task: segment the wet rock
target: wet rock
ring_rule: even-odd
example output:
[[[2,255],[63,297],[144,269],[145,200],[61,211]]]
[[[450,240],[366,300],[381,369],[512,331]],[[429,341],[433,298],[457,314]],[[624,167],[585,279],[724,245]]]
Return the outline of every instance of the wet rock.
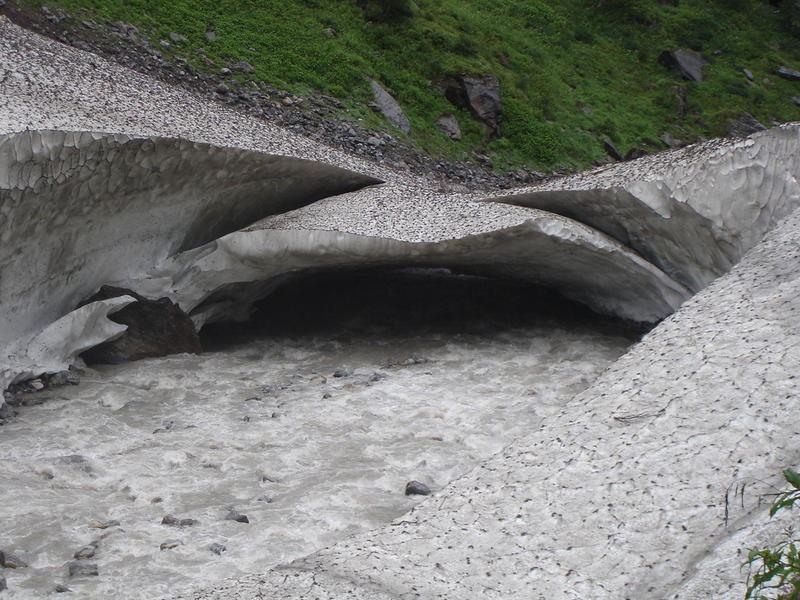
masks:
[[[728,135],[745,137],[759,131],[765,130],[767,128],[748,113],[745,112],[736,119],[729,130]]]
[[[18,557],[12,554],[0,551],[0,564],[5,568],[13,569],[24,568],[28,567],[29,565]]]
[[[109,319],[117,323],[127,325],[128,329],[117,339],[101,344],[83,353],[83,358],[89,363],[117,364],[129,361],[180,353],[200,353],[202,349],[197,332],[190,318],[174,303],[168,299],[149,300],[127,289],[110,286],[104,286],[85,303],[129,295],[134,297],[137,301],[112,314]]]
[[[499,125],[501,110],[500,88],[498,80],[492,76],[478,76],[460,75],[439,85],[444,89],[445,97],[456,107],[468,109],[485,127],[487,137],[494,137],[499,135]]]
[[[405,495],[430,495],[432,492],[430,488],[425,484],[415,480],[413,480],[408,482],[405,488]]]
[[[270,496],[264,495],[261,496],[256,499],[260,502],[271,503],[273,502],[273,500]]]
[[[173,515],[168,514],[162,518],[161,524],[170,526],[183,527],[191,526],[199,524],[199,521],[194,519],[189,518],[179,519]]]
[[[328,399],[332,398],[332,394],[328,392],[327,392],[323,394],[322,399]]]
[[[82,455],[66,455],[68,456],[57,457],[54,462],[60,466],[62,466],[86,473],[91,473],[93,469],[88,458]]]
[[[181,545],[183,545],[183,541],[176,539],[171,539],[165,541],[160,544],[160,550],[168,550],[173,549]]]
[[[685,79],[698,82],[703,81],[702,69],[709,61],[697,53],[690,51],[678,49],[679,50],[666,51],[662,52],[658,59],[659,63],[678,72]]]
[[[57,584],[54,588],[54,592],[57,593],[68,593],[72,591],[70,588],[61,584]]]
[[[336,378],[341,378],[348,377],[350,373],[345,369],[343,368],[339,368],[333,373],[333,377]]]
[[[406,134],[410,134],[410,124],[408,119],[401,107],[393,97],[376,81],[372,79],[368,79],[375,101],[378,106],[380,111],[390,123]]]
[[[73,558],[80,560],[92,558],[96,554],[98,543],[94,542],[86,546],[85,546],[74,553]]]
[[[89,525],[90,528],[97,529],[106,529],[112,527],[120,526],[120,522],[117,520],[110,520],[108,521],[92,521]]]
[[[50,375],[42,376],[46,387],[53,387],[67,385],[78,385],[80,382],[80,376],[76,371],[70,370],[65,370]]]
[[[67,563],[67,565],[69,578],[78,577],[94,577],[99,576],[99,573],[97,564],[84,562],[85,561],[74,561]]]
[[[324,376],[319,374],[315,374],[309,378],[309,381],[314,383],[321,384],[326,384],[328,379]]]
[[[785,79],[792,81],[800,81],[800,71],[799,71],[782,66],[774,70],[775,74]]]
[[[208,548],[213,554],[220,555],[224,553],[227,549],[226,546],[220,543],[212,543]]]
[[[13,418],[15,414],[9,403],[5,403],[0,405],[0,426],[8,422]]]
[[[5,578],[5,577],[0,576],[0,591],[8,590],[7,586],[7,582]]]
[[[436,126],[439,131],[453,140],[460,140],[462,136],[459,124],[453,115],[448,115],[440,116],[436,121]]]
[[[245,515],[234,510],[232,510],[226,515],[225,520],[230,520],[235,521],[241,523],[245,523],[250,524],[249,518]]]
[[[610,140],[606,139],[602,143],[604,151],[612,158],[615,160],[623,160],[623,156],[621,154]]]

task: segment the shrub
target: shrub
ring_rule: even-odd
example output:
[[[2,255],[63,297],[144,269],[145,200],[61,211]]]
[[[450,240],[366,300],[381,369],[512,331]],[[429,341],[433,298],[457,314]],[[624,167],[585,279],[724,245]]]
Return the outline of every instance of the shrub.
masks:
[[[793,528],[789,527],[785,530],[783,539],[773,548],[753,548],[749,550],[747,559],[744,564],[749,568],[745,600],[800,600],[800,540],[796,536]],[[784,478],[793,488],[779,494],[769,511],[771,517],[784,508],[792,508],[795,503],[800,500],[800,473],[787,469],[784,472]]]

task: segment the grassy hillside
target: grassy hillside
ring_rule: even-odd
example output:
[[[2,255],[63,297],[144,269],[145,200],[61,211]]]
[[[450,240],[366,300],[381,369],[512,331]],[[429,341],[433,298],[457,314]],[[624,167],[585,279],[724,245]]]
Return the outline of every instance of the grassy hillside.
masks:
[[[312,90],[334,95],[345,103],[351,116],[379,129],[392,127],[365,106],[372,98],[365,76],[375,77],[394,94],[412,122],[411,141],[428,152],[456,159],[473,150],[489,153],[499,167],[523,165],[544,170],[560,167],[573,169],[608,160],[600,142],[607,137],[624,153],[634,145],[651,151],[664,147],[659,137],[666,132],[686,141],[726,132],[734,118],[746,111],[764,123],[799,119],[800,110],[790,97],[800,95],[800,82],[786,81],[773,74],[778,65],[800,70],[800,11],[793,1],[733,0],[412,0],[406,14],[386,16],[379,6],[402,0],[293,0],[47,0],[46,5],[95,22],[119,20],[136,25],[165,56],[182,56],[199,70],[215,70],[242,59],[255,66],[255,73],[235,75],[240,79],[252,78],[301,94]],[[460,73],[492,75],[500,80],[503,108],[500,137],[485,141],[482,128],[465,109],[454,109],[434,84],[447,76]],[[703,82],[688,82],[656,60],[663,49],[694,49],[708,59]],[[454,113],[465,136],[458,143],[436,130],[435,119],[443,114]],[[160,43],[173,33],[186,37],[165,50]],[[200,48],[215,65],[210,67],[199,53]],[[742,73],[745,68],[755,76],[752,82]]]

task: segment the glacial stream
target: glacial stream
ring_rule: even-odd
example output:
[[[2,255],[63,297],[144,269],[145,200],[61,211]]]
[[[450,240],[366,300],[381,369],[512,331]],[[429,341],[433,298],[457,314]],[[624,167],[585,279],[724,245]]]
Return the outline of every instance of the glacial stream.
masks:
[[[343,274],[300,281],[274,294],[249,324],[210,327],[204,341],[208,352],[88,368],[79,385],[48,389],[34,395],[14,420],[0,428],[0,548],[30,565],[0,572],[8,581],[7,597],[153,598],[286,563],[350,535],[390,523],[425,497],[404,495],[406,482],[417,479],[436,491],[541,422],[587,386],[642,335],[640,330],[595,315],[541,290],[441,272],[398,272]],[[86,546],[99,575],[69,576],[67,564]],[[161,523],[166,515],[197,521],[183,526]],[[248,523],[227,519],[232,511],[247,517]],[[57,584],[75,593],[55,594]]]

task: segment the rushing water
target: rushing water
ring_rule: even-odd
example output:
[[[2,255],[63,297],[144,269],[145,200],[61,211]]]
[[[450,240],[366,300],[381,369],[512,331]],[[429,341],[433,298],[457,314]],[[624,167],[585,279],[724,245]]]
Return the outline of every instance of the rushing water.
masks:
[[[62,584],[86,598],[150,598],[241,574],[262,571],[401,516],[423,497],[404,495],[405,482],[416,478],[436,491],[546,418],[588,385],[636,339],[637,332],[596,317],[539,291],[474,278],[408,273],[344,275],[296,283],[262,306],[259,319],[243,327],[215,327],[206,342],[210,350],[201,356],[183,355],[87,370],[80,385],[40,391],[41,404],[20,408],[18,417],[0,430],[0,548],[28,562],[30,567],[0,572],[8,579],[8,598],[42,598]],[[95,556],[85,562],[97,565],[99,576],[69,577],[67,565],[76,551],[97,540]],[[199,522],[182,528],[161,523],[167,514]],[[225,519],[232,509],[247,516],[249,524]],[[120,522],[105,529],[92,527],[112,520]],[[214,543],[226,547],[220,554],[212,551]]]

